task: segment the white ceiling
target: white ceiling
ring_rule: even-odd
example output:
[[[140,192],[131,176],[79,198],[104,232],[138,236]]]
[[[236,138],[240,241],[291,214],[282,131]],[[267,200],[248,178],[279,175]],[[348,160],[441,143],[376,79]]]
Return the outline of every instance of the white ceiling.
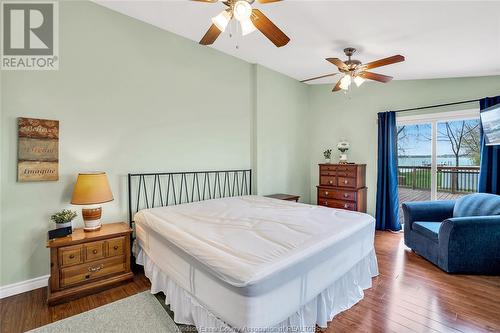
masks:
[[[338,57],[344,60],[342,49],[352,45],[360,50],[355,58],[367,62],[400,53],[406,57],[405,62],[381,68],[372,71],[392,76],[396,79],[419,79],[500,75],[500,1],[353,1],[342,1],[287,0],[263,5],[255,2],[253,6],[260,9],[292,39],[286,47],[277,48],[258,31],[244,37],[236,35],[230,38],[227,29],[211,47],[253,63],[260,64],[299,80],[334,72],[336,68],[323,59],[329,57]],[[224,8],[222,3],[210,4],[184,0],[145,1],[95,0],[98,4],[198,42],[211,24],[210,19]],[[335,78],[316,80],[311,83],[331,83]]]

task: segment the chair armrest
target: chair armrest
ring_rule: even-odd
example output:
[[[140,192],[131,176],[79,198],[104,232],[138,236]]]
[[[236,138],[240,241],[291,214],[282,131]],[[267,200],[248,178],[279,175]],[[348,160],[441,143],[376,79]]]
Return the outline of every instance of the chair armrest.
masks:
[[[406,225],[411,229],[412,222],[418,221],[437,222],[441,222],[453,216],[453,212],[455,201],[452,200],[448,201],[434,201],[412,202],[406,202],[402,204],[404,219],[405,227]]]
[[[445,268],[448,272],[456,272],[489,274],[491,273],[500,274],[500,215],[495,216],[480,216],[453,218],[446,219],[441,225],[439,233],[439,261]]]

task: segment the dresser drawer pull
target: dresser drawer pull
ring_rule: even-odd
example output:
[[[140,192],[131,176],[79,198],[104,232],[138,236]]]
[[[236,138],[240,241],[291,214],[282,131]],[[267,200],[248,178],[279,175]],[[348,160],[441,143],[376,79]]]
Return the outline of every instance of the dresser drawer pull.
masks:
[[[112,248],[115,250],[119,249],[118,248],[118,246],[116,245]]]
[[[94,254],[97,254],[98,253],[97,249],[95,249],[91,252]]]
[[[327,195],[328,197],[329,193],[328,190],[327,192],[326,190],[325,195]]]
[[[331,180],[330,179],[329,184],[333,184],[333,181]]]
[[[73,254],[69,255],[70,260],[71,259],[74,259],[76,257],[74,256],[76,255]]]
[[[325,200],[324,205],[328,205],[328,202],[326,201]]]
[[[347,204],[344,204],[344,208],[349,208],[349,204],[345,203]]]
[[[344,193],[343,197],[344,195],[344,198],[348,198],[349,196],[349,194],[348,193]]]
[[[350,182],[348,180],[344,180],[344,184],[348,184]]]
[[[103,267],[104,269],[104,265],[102,264],[98,265],[100,266],[90,267],[89,266],[88,271],[91,272],[97,272],[101,270]]]

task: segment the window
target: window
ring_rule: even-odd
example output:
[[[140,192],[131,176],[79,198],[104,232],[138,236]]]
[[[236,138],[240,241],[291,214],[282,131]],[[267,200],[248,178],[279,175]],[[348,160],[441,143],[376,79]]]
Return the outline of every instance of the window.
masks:
[[[414,201],[455,199],[466,194],[476,192],[478,183],[480,151],[480,129],[479,110],[465,110],[467,111],[448,112],[411,116],[401,116],[397,118],[398,132],[398,170],[399,202]]]

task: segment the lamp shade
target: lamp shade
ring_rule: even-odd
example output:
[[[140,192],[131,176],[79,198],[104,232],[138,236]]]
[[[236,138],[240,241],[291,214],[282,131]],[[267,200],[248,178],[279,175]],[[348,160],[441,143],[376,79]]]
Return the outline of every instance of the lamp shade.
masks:
[[[72,195],[71,204],[80,205],[90,205],[103,203],[111,201],[114,199],[111,191],[106,173],[102,172],[96,172],[92,173],[79,173]]]

